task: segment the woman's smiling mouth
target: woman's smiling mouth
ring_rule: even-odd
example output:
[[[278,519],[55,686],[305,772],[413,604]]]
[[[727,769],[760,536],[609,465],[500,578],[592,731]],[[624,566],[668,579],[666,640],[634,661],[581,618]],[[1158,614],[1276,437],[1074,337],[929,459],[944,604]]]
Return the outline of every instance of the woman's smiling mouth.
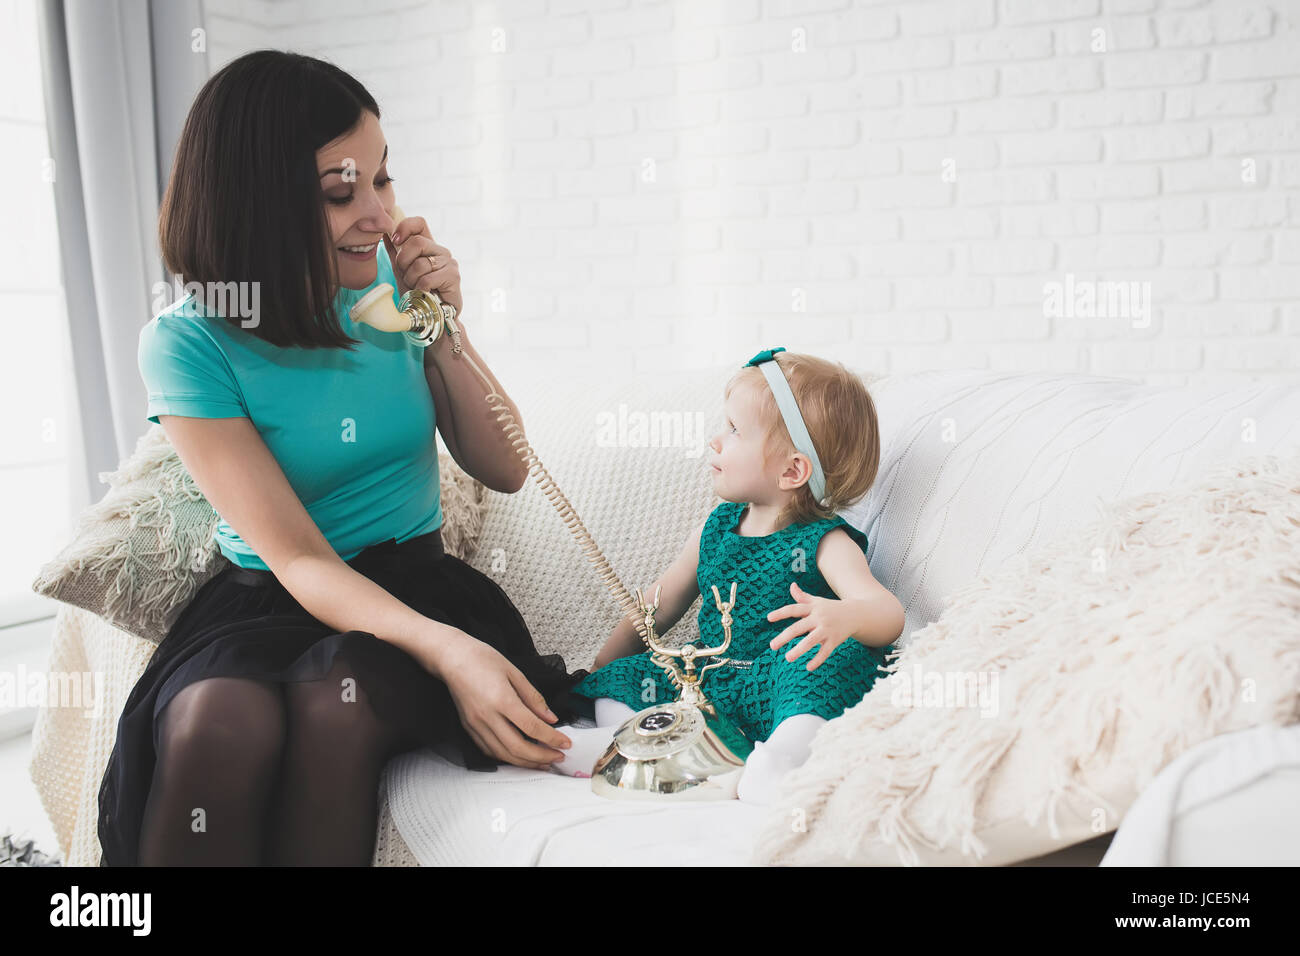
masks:
[[[367,260],[373,257],[379,243],[373,243],[365,246],[343,246],[337,248],[350,258],[361,260]]]

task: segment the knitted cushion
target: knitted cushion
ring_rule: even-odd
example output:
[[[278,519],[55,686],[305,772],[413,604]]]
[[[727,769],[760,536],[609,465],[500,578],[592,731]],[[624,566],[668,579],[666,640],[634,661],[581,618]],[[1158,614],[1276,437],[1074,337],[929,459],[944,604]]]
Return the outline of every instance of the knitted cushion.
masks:
[[[759,837],[753,862],[764,864],[999,864],[1033,857],[1114,829],[1137,795],[1164,765],[1203,740],[1243,728],[1300,721],[1300,457],[1263,456],[1215,466],[1197,481],[1104,504],[1102,518],[1029,550],[949,595],[941,618],[919,630],[863,701],[820,729],[807,762],[787,776]]]
[[[174,451],[161,425],[155,424],[139,439],[135,452],[113,472],[100,473],[100,480],[109,484],[111,489],[78,517],[71,543],[42,568],[32,587],[36,592],[95,613],[119,628],[157,644],[162,640],[193,594],[231,563],[218,549],[214,537],[218,518]],[[463,559],[472,554],[482,520],[483,486],[458,468],[448,454],[439,455],[443,517],[442,534],[445,550]]]

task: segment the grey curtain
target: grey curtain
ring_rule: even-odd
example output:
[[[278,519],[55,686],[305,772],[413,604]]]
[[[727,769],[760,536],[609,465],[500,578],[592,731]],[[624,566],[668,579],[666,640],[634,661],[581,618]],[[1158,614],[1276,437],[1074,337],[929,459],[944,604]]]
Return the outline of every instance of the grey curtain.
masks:
[[[192,98],[209,74],[205,41],[195,42],[194,30],[204,28],[202,0],[39,0],[39,24],[50,153],[55,163],[54,193],[81,428],[85,502],[98,500],[106,489],[96,476],[116,467],[146,429],[145,394],[135,359],[139,330],[153,315],[159,283],[169,283],[157,243],[157,214],[175,146]]]

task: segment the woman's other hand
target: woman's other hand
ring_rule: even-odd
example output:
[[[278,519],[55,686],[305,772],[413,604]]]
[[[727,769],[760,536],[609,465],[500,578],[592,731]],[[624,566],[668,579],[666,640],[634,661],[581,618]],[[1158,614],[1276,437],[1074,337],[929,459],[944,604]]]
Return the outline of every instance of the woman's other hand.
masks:
[[[474,742],[484,753],[517,766],[547,770],[552,762],[566,756],[561,749],[571,746],[571,740],[546,722],[558,719],[547,707],[544,697],[527,679],[520,670],[495,648],[458,629],[444,625],[443,637],[420,663],[446,684],[454,701],[462,724]]]

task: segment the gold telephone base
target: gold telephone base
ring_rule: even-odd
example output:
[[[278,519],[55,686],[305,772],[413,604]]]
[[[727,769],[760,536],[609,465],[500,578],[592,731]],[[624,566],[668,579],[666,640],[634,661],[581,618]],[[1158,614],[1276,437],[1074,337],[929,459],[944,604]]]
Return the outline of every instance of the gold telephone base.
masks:
[[[736,585],[733,581],[729,601],[723,603],[716,585],[712,587],[726,637],[717,647],[701,648],[689,643],[675,649],[657,642],[653,618],[659,604],[659,589],[652,604],[646,604],[639,589],[635,592],[655,662],[666,669],[682,694],[678,701],[651,706],[629,717],[617,730],[611,744],[592,769],[592,790],[599,795],[621,799],[652,800],[666,798],[694,800],[735,799],[738,779],[753,746],[738,728],[707,699],[700,684],[704,673],[721,666],[746,666],[750,663],[719,657],[731,644],[731,610],[735,603]],[[696,671],[696,659],[719,658]]]
[[[598,795],[618,799],[654,800],[669,797],[681,800],[733,799],[743,762],[725,743],[715,723],[698,706],[679,701],[643,709],[620,726],[610,747],[592,769],[592,791]]]

